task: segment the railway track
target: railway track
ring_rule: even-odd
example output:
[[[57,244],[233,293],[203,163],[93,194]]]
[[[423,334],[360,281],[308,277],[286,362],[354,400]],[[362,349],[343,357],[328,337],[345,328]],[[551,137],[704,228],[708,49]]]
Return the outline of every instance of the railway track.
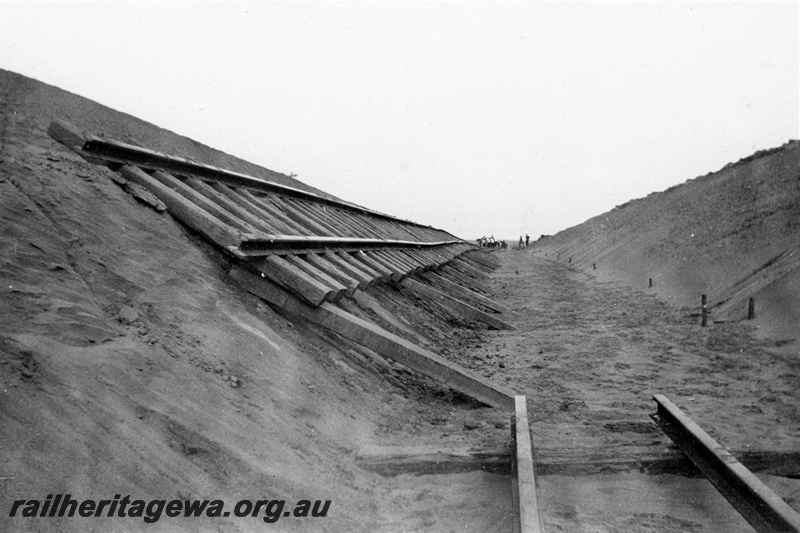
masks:
[[[495,329],[514,329],[499,317],[508,310],[491,299],[484,283],[498,263],[488,254],[445,231],[373,211],[357,205],[266,180],[136,146],[86,135],[68,123],[54,120],[47,133],[92,163],[106,166],[156,198],[174,218],[195,230],[236,261],[229,275],[245,289],[292,314],[300,316],[408,366],[482,402],[513,412],[511,458],[512,489],[517,517],[514,524],[515,532],[543,533],[544,523],[538,501],[534,447],[528,420],[527,399],[332,305],[344,297],[389,279],[418,294]],[[653,418],[757,531],[800,531],[800,516],[762,484],[664,397],[657,396],[658,411]]]
[[[652,418],[701,472],[731,504],[758,533],[781,532],[800,532],[800,515],[794,510],[686,415],[664,395],[654,395],[657,406],[657,411]]]
[[[758,533],[800,533],[800,514],[792,508],[685,414],[664,395],[654,395],[658,411],[651,416],[655,422],[699,471]],[[513,447],[512,452],[512,487],[516,517],[513,530],[518,533],[541,533],[545,531],[543,517],[540,509],[532,438],[528,420],[528,409],[525,396],[515,396],[515,412],[512,422]]]

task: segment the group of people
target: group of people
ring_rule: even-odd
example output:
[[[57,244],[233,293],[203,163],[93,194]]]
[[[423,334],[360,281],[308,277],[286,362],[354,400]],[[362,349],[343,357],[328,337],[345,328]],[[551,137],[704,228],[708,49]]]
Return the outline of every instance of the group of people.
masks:
[[[494,248],[505,249],[508,247],[506,241],[497,241],[492,234],[490,237],[483,236],[477,239],[476,240],[479,246],[483,248]],[[519,241],[518,249],[528,248],[530,242],[530,238],[527,234],[523,236],[520,236]]]
[[[483,248],[494,248],[505,249],[508,247],[506,241],[497,241],[492,234],[490,237],[483,236],[477,239],[476,240],[479,246]],[[518,249],[523,249],[528,247],[530,243],[530,237],[526,233],[524,236],[520,235]]]
[[[488,238],[485,236],[477,239],[478,245],[484,248],[497,248],[504,249],[508,247],[505,241],[496,241],[493,235]]]

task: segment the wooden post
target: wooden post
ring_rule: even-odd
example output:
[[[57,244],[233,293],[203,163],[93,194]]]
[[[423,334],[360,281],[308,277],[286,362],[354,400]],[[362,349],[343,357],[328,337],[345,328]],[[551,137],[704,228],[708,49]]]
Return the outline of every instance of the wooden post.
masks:
[[[754,298],[749,298],[748,315],[748,320],[753,320],[755,317],[755,305]]]
[[[707,308],[707,295],[702,293],[701,298],[701,314],[702,318],[701,325],[705,328],[707,325],[707,317],[708,313]]]
[[[652,288],[653,286],[653,282],[652,278],[649,278],[649,288]]]
[[[596,263],[593,263],[593,270],[596,270]]]

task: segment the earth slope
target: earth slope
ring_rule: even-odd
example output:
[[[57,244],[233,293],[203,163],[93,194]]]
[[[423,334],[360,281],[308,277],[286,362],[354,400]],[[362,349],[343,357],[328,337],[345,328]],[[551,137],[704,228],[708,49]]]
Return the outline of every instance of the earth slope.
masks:
[[[146,529],[157,531],[390,531],[433,524],[435,515],[446,514],[449,525],[461,531],[507,530],[511,490],[507,478],[478,472],[441,477],[431,483],[390,480],[357,467],[354,454],[363,447],[430,426],[458,441],[466,417],[496,418],[507,425],[506,415],[454,400],[451,392],[367,351],[305,323],[287,318],[228,281],[225,258],[173,218],[138,202],[110,179],[111,170],[89,164],[45,134],[52,118],[66,119],[83,130],[299,187],[310,188],[286,176],[256,166],[91,101],[13,73],[0,72],[0,419],[0,531],[137,531],[146,527],[140,518],[56,519],[8,517],[13,501],[62,493],[81,499],[112,499],[116,493],[138,499],[222,499],[229,508],[240,499],[332,500],[326,519],[283,519],[271,526],[256,518],[161,519]],[[454,331],[452,318],[431,315],[407,302],[407,314],[430,330],[443,327],[440,338],[455,342],[470,330]],[[486,440],[508,441],[508,430],[497,429]],[[479,486],[496,503],[490,507],[474,493]],[[446,485],[447,500],[429,497]],[[417,335],[406,320],[407,335]]]
[[[800,142],[791,141],[782,147],[757,153],[725,168],[641,199],[634,200],[576,226],[537,241],[535,246],[543,249],[548,258],[555,259],[596,275],[600,280],[621,280],[638,289],[643,288],[676,306],[698,312],[701,294],[707,294],[713,321],[746,320],[750,298],[754,298],[756,319],[751,323],[760,330],[758,335],[795,340],[800,334],[800,182]]]

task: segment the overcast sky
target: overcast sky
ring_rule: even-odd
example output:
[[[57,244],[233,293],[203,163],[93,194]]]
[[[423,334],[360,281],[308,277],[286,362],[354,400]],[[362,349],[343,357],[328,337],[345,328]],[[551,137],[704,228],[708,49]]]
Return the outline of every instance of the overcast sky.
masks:
[[[607,3],[249,3],[19,3],[0,3],[0,67],[55,85],[276,171],[296,174],[303,182],[369,208],[439,227],[471,240],[484,234],[510,238],[558,232],[627,201],[719,169],[727,163],[799,136],[799,15],[797,2]]]

